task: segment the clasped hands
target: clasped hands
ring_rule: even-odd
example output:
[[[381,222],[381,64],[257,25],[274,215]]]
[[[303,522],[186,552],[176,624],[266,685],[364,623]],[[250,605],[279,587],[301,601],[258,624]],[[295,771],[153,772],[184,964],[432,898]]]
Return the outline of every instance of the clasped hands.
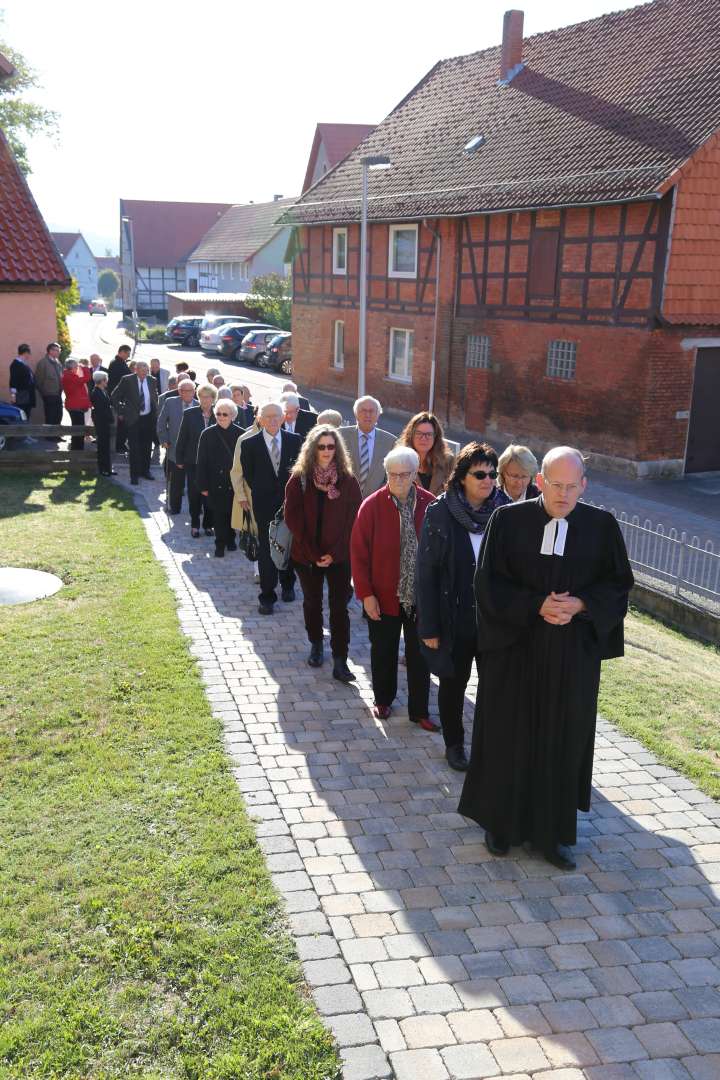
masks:
[[[539,610],[539,614],[547,623],[560,626],[569,624],[575,615],[585,610],[585,604],[580,598],[572,596],[567,592],[559,593],[551,592],[545,599]]]

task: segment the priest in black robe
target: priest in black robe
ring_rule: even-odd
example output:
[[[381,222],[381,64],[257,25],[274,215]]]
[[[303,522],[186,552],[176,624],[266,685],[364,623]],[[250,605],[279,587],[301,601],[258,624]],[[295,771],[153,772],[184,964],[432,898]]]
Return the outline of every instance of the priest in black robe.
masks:
[[[572,847],[576,842],[577,810],[589,811],[601,660],[623,656],[623,624],[633,579],[622,535],[613,514],[578,501],[586,486],[583,457],[573,448],[559,447],[547,453],[537,480],[540,497],[498,508],[484,536],[475,578],[479,647],[481,661],[470,765],[458,810],[485,828],[487,845],[492,854],[505,855],[511,845],[528,843],[560,869],[575,869]]]

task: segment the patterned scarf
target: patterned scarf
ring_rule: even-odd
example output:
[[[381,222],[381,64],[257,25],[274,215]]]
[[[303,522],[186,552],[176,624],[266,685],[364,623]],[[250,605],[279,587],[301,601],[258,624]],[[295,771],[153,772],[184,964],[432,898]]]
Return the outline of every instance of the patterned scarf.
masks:
[[[327,468],[323,468],[318,465],[314,466],[313,478],[316,486],[326,490],[327,497],[332,500],[339,498],[340,492],[336,485],[338,478],[336,463],[333,461]]]
[[[406,613],[410,614],[415,604],[415,570],[418,542],[415,528],[414,515],[416,499],[416,489],[413,485],[404,504],[392,496],[394,502],[400,514],[400,556],[399,577],[397,594],[400,603]]]
[[[491,494],[479,508],[475,509],[469,503],[460,485],[454,484],[447,488],[446,499],[448,508],[453,517],[465,528],[470,532],[481,534],[485,532],[490,517],[497,507],[511,501],[507,495],[498,488],[494,488]]]

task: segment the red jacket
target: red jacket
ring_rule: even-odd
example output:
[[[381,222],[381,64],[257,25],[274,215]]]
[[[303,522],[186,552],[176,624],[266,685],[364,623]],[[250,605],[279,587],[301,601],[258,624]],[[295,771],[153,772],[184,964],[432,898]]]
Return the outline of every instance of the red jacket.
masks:
[[[360,600],[373,595],[378,599],[382,614],[399,615],[400,609],[397,594],[399,579],[400,549],[400,516],[387,484],[364,500],[358,513],[351,536],[351,559],[352,573],[356,594]],[[426,509],[437,497],[416,484],[415,527],[419,539]]]
[[[62,388],[65,394],[65,406],[68,411],[72,410],[85,411],[91,408],[87,382],[91,374],[91,369],[84,366],[78,366],[74,371],[68,370],[63,371],[61,379]]]
[[[351,532],[362,498],[359,484],[353,475],[347,475],[339,484],[340,497],[336,499],[325,498],[322,522],[321,543],[319,547],[316,543],[318,492],[313,483],[308,483],[303,493],[300,477],[292,476],[286,485],[284,519],[293,536],[291,557],[295,562],[307,564],[316,563],[323,555],[331,554],[335,563],[348,562],[350,557],[349,549]]]

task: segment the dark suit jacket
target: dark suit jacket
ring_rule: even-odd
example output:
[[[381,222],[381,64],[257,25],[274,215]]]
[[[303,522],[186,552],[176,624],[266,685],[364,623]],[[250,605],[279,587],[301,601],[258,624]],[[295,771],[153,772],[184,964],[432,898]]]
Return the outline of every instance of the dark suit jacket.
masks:
[[[91,369],[91,373],[87,380],[88,391],[92,399],[92,392],[94,388],[95,384],[93,379],[93,375],[94,371],[101,371],[108,375],[108,370],[104,365],[100,365],[95,369]],[[108,389],[109,392],[109,386]]]
[[[108,390],[111,394],[125,375],[131,374],[130,368],[126,362],[117,356],[110,362],[108,369]]]
[[[215,499],[220,501],[233,497],[233,490],[230,478],[230,471],[233,465],[235,445],[245,430],[233,422],[225,433],[215,423],[203,431],[198,440],[196,475],[196,483],[199,491],[207,491],[211,502]]]
[[[307,398],[301,395],[298,395],[300,407],[301,410],[305,410],[311,412],[313,411]]]
[[[184,412],[179,429],[175,451],[175,459],[177,464],[186,467],[196,465],[198,444],[200,436],[205,429],[201,406],[194,406]],[[216,423],[214,415],[211,415],[208,428]]]
[[[90,394],[92,406],[92,421],[96,428],[108,428],[113,424],[114,415],[110,397],[107,391],[94,386]]]
[[[317,422],[317,414],[302,408],[298,412],[295,422],[295,433],[304,438],[310,430]],[[283,430],[285,430],[285,424],[283,424]]]
[[[281,455],[279,472],[276,476],[264,438],[263,430],[242,441],[240,450],[243,478],[252,492],[253,512],[257,522],[265,524],[269,523],[283,502],[285,490],[291,469],[300,451],[303,441],[301,436],[281,430]]]
[[[122,378],[111,395],[112,401],[118,415],[124,419],[126,425],[130,427],[137,423],[140,417],[140,398],[137,375],[131,373]],[[154,429],[156,423],[158,404],[157,386],[156,381],[148,375],[146,381],[150,399],[150,417]]]
[[[16,390],[16,406],[28,412],[36,406],[36,396],[35,379],[32,369],[17,357],[11,362],[9,373],[9,387]]]

